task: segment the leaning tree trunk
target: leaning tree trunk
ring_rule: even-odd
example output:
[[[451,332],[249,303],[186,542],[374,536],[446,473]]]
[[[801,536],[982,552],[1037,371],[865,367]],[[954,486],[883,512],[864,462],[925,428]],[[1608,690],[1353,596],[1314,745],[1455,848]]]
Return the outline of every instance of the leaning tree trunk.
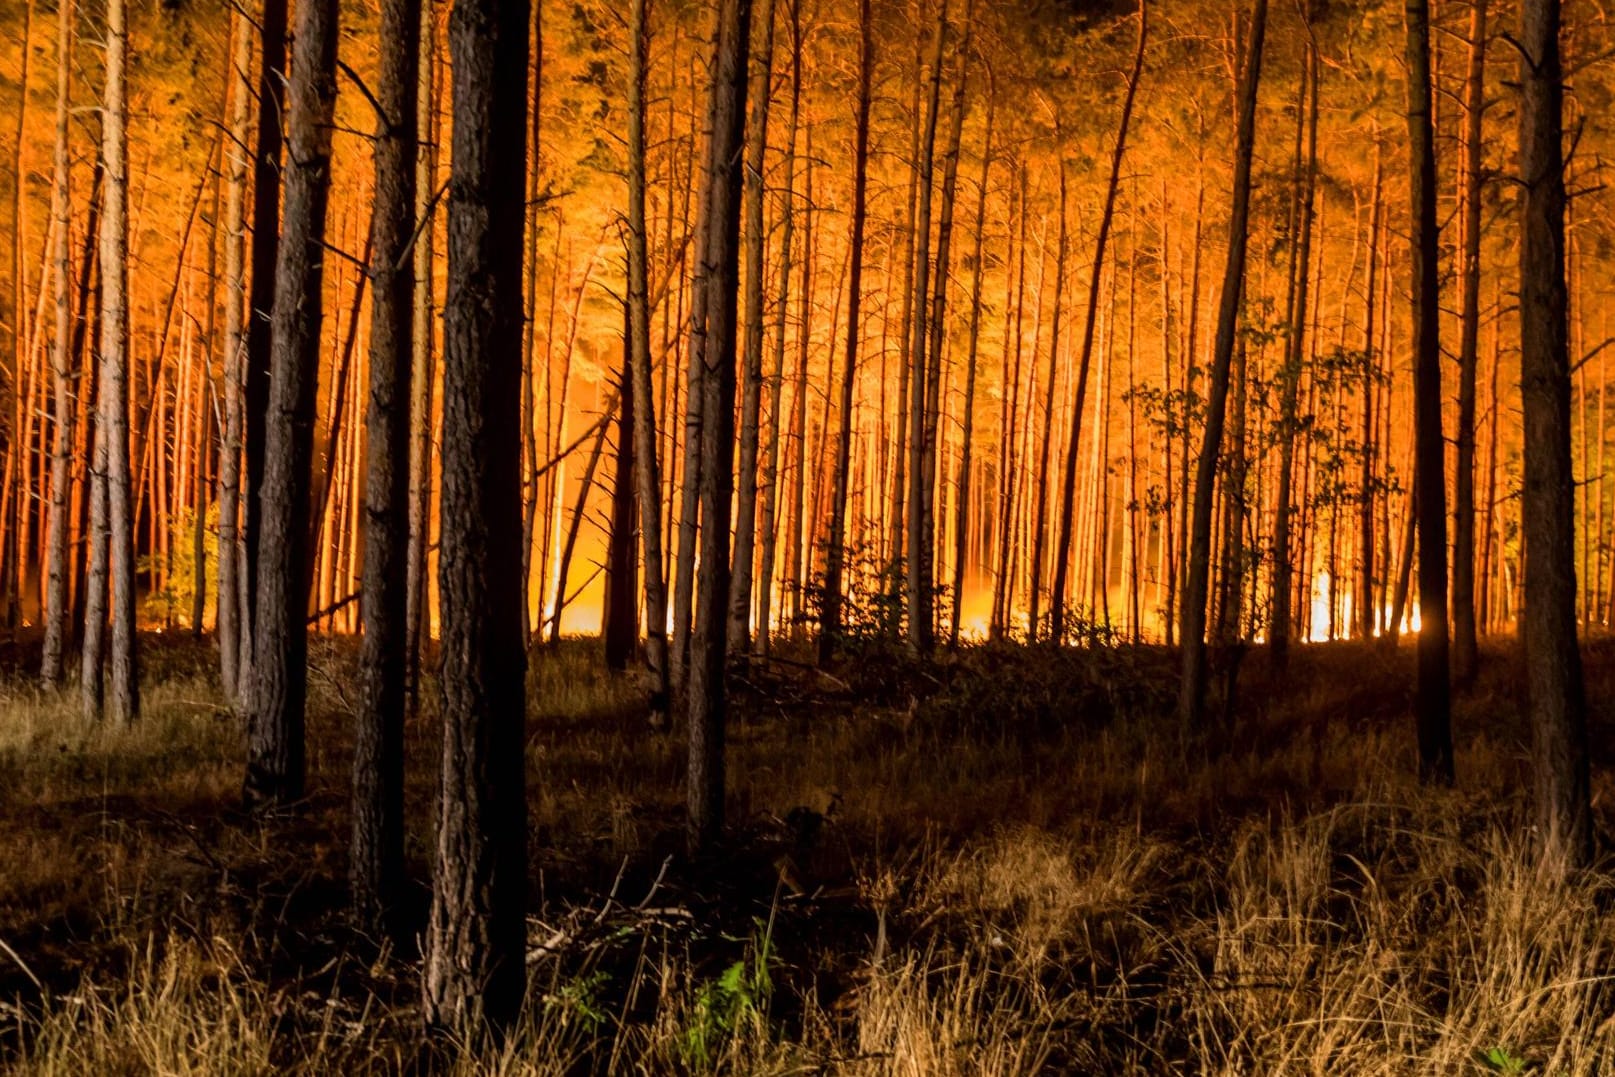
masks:
[[[861,320],[863,254],[867,216],[868,160],[873,73],[873,42],[869,0],[859,0],[859,76],[854,139],[854,179],[852,225],[849,256],[848,311],[845,364],[842,376],[830,524],[827,539],[825,585],[818,645],[819,665],[828,665],[841,630],[841,619],[847,498],[849,486],[854,394]]]
[[[1112,226],[1126,144],[1138,86],[1141,79],[1147,36],[1146,8],[1141,0],[1136,51],[1114,144],[1106,196],[1100,222],[1089,280],[1088,305],[1078,367],[1075,399],[1065,456],[1058,540],[1054,550],[1053,579],[1050,598],[1051,624],[1051,641],[1057,645],[1063,642],[1067,578],[1069,566],[1078,453],[1089,371],[1092,355],[1106,248]],[[1102,581],[1101,588],[1108,588],[1108,581]]]
[[[47,544],[48,578],[44,612],[45,628],[41,666],[41,682],[52,688],[60,677],[63,642],[67,627],[68,539],[75,408],[72,392],[70,274],[71,210],[69,125],[74,7],[72,0],[60,0],[58,34],[58,77],[52,195],[52,216],[55,233],[52,264],[55,322],[52,349],[54,442],[51,466],[49,526]]]
[[[116,723],[128,723],[138,717],[139,705],[135,626],[135,556],[128,432],[129,320],[128,289],[128,197],[125,72],[127,41],[125,0],[110,0],[108,8],[105,105],[102,118],[102,148],[106,201],[102,211],[99,258],[102,269],[101,324],[101,424],[105,445],[105,473],[110,589],[111,651],[108,671],[110,716]]]
[[[392,914],[405,885],[403,795],[407,657],[407,609],[410,406],[413,349],[415,272],[409,245],[414,234],[417,150],[417,88],[421,17],[421,0],[384,0],[381,13],[377,132],[374,144],[375,188],[370,231],[372,295],[363,570],[361,607],[360,702],[357,716],[353,776],[353,820],[350,872],[354,908],[359,922],[380,933],[391,934],[400,926]]]
[[[300,56],[287,87],[287,131],[284,220],[277,262],[272,327],[272,364],[264,438],[264,470],[260,498],[251,684],[248,707],[249,738],[245,798],[250,807],[284,806],[302,798],[305,778],[304,707],[306,698],[310,488],[323,293],[324,239],[329,191],[338,27],[337,0],[303,0],[297,7],[295,32]]]
[[[1570,445],[1570,407],[1564,217],[1565,207],[1559,0],[1523,0],[1519,40],[1521,50],[1519,132],[1523,222],[1520,252],[1521,386],[1525,451],[1522,502],[1525,572],[1523,623],[1538,832],[1546,857],[1560,867],[1587,864],[1593,850],[1584,690],[1576,630],[1574,483]]]
[[[1212,514],[1217,469],[1221,454],[1230,372],[1240,314],[1246,256],[1256,105],[1266,27],[1267,0],[1254,0],[1249,43],[1241,88],[1234,174],[1233,214],[1206,405],[1201,452],[1196,465],[1184,593],[1179,613],[1182,662],[1179,715],[1187,732],[1197,733],[1204,723],[1207,673],[1205,634],[1210,573]]]
[[[1412,209],[1413,334],[1415,409],[1415,474],[1420,628],[1418,637],[1417,724],[1421,780],[1446,784],[1453,782],[1448,653],[1445,455],[1441,412],[1439,238],[1435,177],[1434,128],[1432,121],[1428,0],[1407,0],[1408,120],[1413,204]]]
[[[507,165],[527,158],[528,5],[525,0],[457,0],[450,22],[454,126],[448,218],[448,288],[445,302],[440,577],[442,612],[442,748],[433,898],[426,944],[423,1001],[429,1026],[500,1033],[513,1023],[521,1008],[525,984],[526,806],[524,760],[525,658],[520,589],[510,586],[522,567],[521,416],[524,170]]]
[[[699,476],[700,508],[700,562],[686,691],[689,746],[687,789],[689,842],[693,850],[708,850],[718,839],[723,817],[726,700],[725,681],[730,573],[729,550],[730,508],[734,479],[735,323],[739,273],[738,240],[751,0],[723,0],[719,8],[710,106],[711,130],[705,181],[708,198],[705,234],[699,237],[708,279],[701,386],[704,395]]]
[[[1459,352],[1459,404],[1457,422],[1452,590],[1453,678],[1460,685],[1469,685],[1479,668],[1475,595],[1475,438],[1479,344],[1481,264],[1481,199],[1484,180],[1483,135],[1487,17],[1487,0],[1472,0],[1469,33],[1468,75],[1464,93],[1461,291],[1461,332]]]

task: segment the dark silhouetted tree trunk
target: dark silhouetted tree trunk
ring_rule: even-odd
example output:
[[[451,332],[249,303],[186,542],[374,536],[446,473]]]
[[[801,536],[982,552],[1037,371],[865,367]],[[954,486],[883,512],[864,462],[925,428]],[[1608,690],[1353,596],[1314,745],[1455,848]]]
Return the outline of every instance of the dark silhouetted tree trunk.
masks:
[[[983,258],[984,239],[987,227],[986,208],[988,184],[993,156],[992,140],[995,115],[995,87],[990,82],[986,98],[985,132],[983,136],[981,170],[977,180],[976,224],[972,257],[973,272],[966,363],[966,377],[962,413],[963,417],[957,485],[950,626],[950,644],[957,646],[960,638],[963,598],[970,562],[970,523],[974,426],[984,267]]]
[[[244,601],[238,613],[239,655],[236,676],[241,697],[250,694],[258,586],[258,554],[272,337],[271,319],[276,295],[276,278],[281,227],[281,199],[284,102],[282,98],[286,64],[287,0],[264,0],[259,22],[261,47],[258,94],[257,145],[254,164],[251,274],[243,392],[246,487],[243,492],[242,563]]]
[[[1058,539],[1055,546],[1050,602],[1051,622],[1051,641],[1058,645],[1064,641],[1066,590],[1070,557],[1078,453],[1099,305],[1105,255],[1114,217],[1114,209],[1137,90],[1142,75],[1148,27],[1146,9],[1141,0],[1137,44],[1113,150],[1105,200],[1095,244],[1095,256],[1090,270],[1087,314],[1079,356],[1074,406],[1065,457]],[[1108,592],[1108,579],[1100,583],[1101,592]]]
[[[1478,652],[1475,592],[1475,438],[1479,344],[1481,264],[1481,198],[1484,179],[1482,125],[1485,109],[1485,64],[1487,44],[1487,0],[1472,0],[1469,33],[1468,73],[1464,93],[1461,283],[1461,332],[1459,352],[1459,404],[1457,420],[1452,591],[1453,677],[1458,685],[1468,686],[1478,670]]]
[[[1453,779],[1448,652],[1445,457],[1441,412],[1439,242],[1431,94],[1428,0],[1407,0],[1408,117],[1412,197],[1413,338],[1415,405],[1415,471],[1419,607],[1417,719],[1421,780],[1451,784]]]
[[[625,307],[624,359],[622,371],[615,452],[615,462],[602,629],[606,666],[613,671],[626,671],[637,643],[639,598],[637,582],[635,544],[635,420],[629,312]]]
[[[1523,624],[1539,840],[1550,861],[1569,868],[1589,862],[1593,849],[1584,689],[1576,629],[1574,484],[1570,446],[1570,385],[1564,219],[1566,199],[1562,139],[1563,106],[1559,0],[1523,0],[1519,39],[1521,51],[1519,133],[1523,220],[1520,254],[1521,384],[1525,444],[1522,512],[1525,548]]]
[[[765,0],[758,52],[754,59],[749,95],[751,112],[747,133],[744,203],[744,230],[745,294],[740,435],[728,645],[730,653],[745,654],[751,646],[752,583],[756,538],[760,417],[763,376],[764,317],[764,228],[765,164],[773,56],[775,17],[773,0]]]
[[[263,483],[259,493],[259,534],[253,640],[254,652],[248,710],[249,738],[245,795],[249,806],[283,806],[302,798],[305,776],[304,713],[306,690],[310,551],[308,537],[313,431],[323,305],[324,237],[328,204],[338,28],[336,0],[307,0],[299,5],[296,17],[297,58],[287,90],[287,130],[284,220],[277,267],[272,329],[272,365],[265,430]]]
[[[722,827],[725,780],[726,666],[730,571],[729,548],[730,510],[734,479],[734,423],[736,318],[739,268],[738,240],[751,0],[721,0],[714,39],[709,140],[705,184],[708,200],[704,234],[699,236],[707,280],[707,298],[701,309],[705,324],[701,360],[704,421],[700,433],[700,561],[686,692],[689,750],[687,788],[689,841],[693,850],[711,848]]]
[[[1221,454],[1230,372],[1240,314],[1246,257],[1256,105],[1266,27],[1267,0],[1253,0],[1248,51],[1241,85],[1230,235],[1209,384],[1201,452],[1197,461],[1179,634],[1183,656],[1179,714],[1187,732],[1198,732],[1204,724],[1207,672],[1205,635],[1210,576],[1212,516],[1216,475]]]
[[[391,934],[398,926],[391,916],[404,887],[403,740],[406,702],[410,404],[413,349],[415,272],[409,244],[414,234],[417,150],[417,90],[421,16],[421,0],[383,0],[380,29],[377,136],[374,144],[375,186],[370,232],[372,296],[361,617],[360,694],[354,757],[354,802],[350,876],[357,919],[371,930]]]
[[[444,1029],[504,1031],[521,1010],[525,984],[526,815],[524,757],[525,661],[520,588],[522,525],[520,384],[522,371],[524,168],[508,166],[527,158],[528,4],[523,0],[457,0],[450,23],[454,118],[448,220],[448,283],[445,297],[440,582],[443,648],[442,689],[443,738],[433,900],[427,937],[423,995],[427,1024]]]
[[[631,391],[634,468],[643,551],[645,603],[647,621],[645,658],[651,681],[649,722],[653,729],[667,728],[670,704],[670,675],[667,645],[667,611],[661,505],[662,492],[650,350],[650,303],[648,279],[648,240],[646,218],[646,179],[645,96],[649,45],[646,11],[648,0],[632,0],[629,32],[632,63],[629,91],[629,354],[631,382],[624,393]]]

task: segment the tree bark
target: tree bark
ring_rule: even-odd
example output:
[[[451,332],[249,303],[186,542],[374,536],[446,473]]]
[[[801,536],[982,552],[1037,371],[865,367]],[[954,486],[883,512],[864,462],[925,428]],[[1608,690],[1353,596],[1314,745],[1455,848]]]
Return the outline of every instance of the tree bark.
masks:
[[[764,309],[764,230],[765,162],[772,79],[775,20],[775,0],[764,0],[764,14],[749,94],[751,114],[746,133],[744,228],[745,295],[741,417],[728,642],[730,653],[745,654],[751,647],[752,579],[755,558],[761,394],[763,381]]]
[[[370,232],[372,295],[367,437],[359,704],[353,769],[354,801],[350,877],[357,920],[373,931],[394,936],[401,925],[393,914],[404,888],[404,722],[406,705],[410,404],[413,353],[415,269],[409,245],[414,234],[418,145],[417,94],[421,16],[421,0],[384,0],[381,13],[377,101],[379,111],[374,149],[375,184]]]
[[[514,1022],[521,1008],[525,984],[526,807],[525,802],[525,643],[521,634],[521,589],[509,585],[521,572],[521,455],[520,402],[523,270],[524,170],[506,164],[527,159],[528,4],[523,0],[457,0],[450,21],[454,130],[448,215],[448,287],[445,304],[440,579],[443,644],[442,695],[443,737],[433,900],[427,937],[423,995],[426,1020],[433,1028],[500,1034]]]
[[[310,482],[323,300],[324,242],[329,191],[338,27],[337,0],[308,0],[299,4],[296,17],[297,61],[287,88],[287,130],[284,221],[277,262],[272,327],[272,364],[264,437],[264,473],[259,495],[258,538],[247,774],[243,793],[251,808],[284,807],[302,798],[305,778],[304,713],[307,673]]]
[[[964,593],[970,566],[970,525],[975,404],[983,281],[985,274],[983,251],[987,222],[985,216],[990,172],[993,159],[993,131],[995,115],[995,86],[990,82],[986,96],[987,106],[982,147],[981,170],[977,179],[976,227],[972,261],[974,268],[972,284],[966,363],[966,379],[963,402],[963,429],[961,435],[955,511],[950,643],[955,647],[959,644]]]
[[[138,718],[139,704],[135,624],[135,521],[132,517],[128,427],[129,323],[128,282],[128,152],[126,132],[126,71],[127,36],[125,0],[110,0],[108,7],[105,104],[102,120],[102,153],[106,187],[99,242],[102,271],[101,320],[101,428],[106,446],[105,469],[111,632],[109,718],[124,725]]]
[[[254,166],[251,277],[243,391],[246,486],[243,492],[242,551],[243,601],[238,612],[239,635],[238,686],[243,697],[250,692],[258,586],[258,552],[272,337],[271,319],[275,300],[280,233],[284,102],[282,96],[286,64],[287,0],[264,0],[259,22],[261,47],[258,94],[257,143]]]
[[[708,202],[701,244],[707,293],[702,309],[705,343],[700,352],[704,420],[700,430],[700,560],[687,687],[689,758],[687,784],[689,845],[695,852],[712,848],[722,828],[725,779],[726,668],[730,573],[729,548],[730,510],[734,479],[735,320],[739,281],[738,239],[751,0],[721,0],[714,38],[709,142],[705,184]]]
[[[1413,338],[1415,405],[1415,473],[1420,621],[1418,641],[1417,723],[1421,781],[1448,784],[1453,781],[1448,642],[1445,453],[1441,413],[1439,241],[1435,176],[1434,129],[1431,112],[1430,40],[1428,0],[1407,0],[1408,118],[1412,197]]]
[[[1519,165],[1523,193],[1520,256],[1521,390],[1524,425],[1524,480],[1522,498],[1525,585],[1522,629],[1525,651],[1538,836],[1545,858],[1559,868],[1588,864],[1593,853],[1584,687],[1576,629],[1574,483],[1570,445],[1569,358],[1564,218],[1566,199],[1562,140],[1563,104],[1559,0],[1523,0],[1520,25]]]
[[[71,239],[71,168],[69,134],[74,7],[73,0],[60,0],[58,12],[58,66],[52,196],[52,217],[55,231],[52,271],[55,322],[52,349],[54,439],[51,466],[49,532],[47,542],[48,581],[44,612],[45,626],[41,665],[41,682],[49,689],[59,680],[68,609],[68,532],[75,409],[71,363],[70,243]]]
[[[636,575],[635,538],[635,469],[634,432],[635,424],[630,313],[625,307],[624,361],[622,369],[615,452],[615,458],[602,630],[606,667],[619,673],[627,669],[637,643],[639,598]]]
[[[645,659],[651,682],[649,723],[654,730],[668,727],[671,694],[667,633],[667,600],[665,580],[661,505],[662,486],[657,447],[657,431],[650,350],[650,308],[648,274],[648,232],[646,220],[646,176],[645,95],[649,56],[649,42],[646,12],[648,0],[631,0],[630,39],[632,66],[629,87],[629,350],[636,488],[643,552],[644,587],[647,622]]]
[[[1460,687],[1471,684],[1479,666],[1475,594],[1475,437],[1479,343],[1481,263],[1481,200],[1484,178],[1482,128],[1485,106],[1485,66],[1487,43],[1487,0],[1471,0],[1468,70],[1464,94],[1464,124],[1462,132],[1463,186],[1462,190],[1461,323],[1456,458],[1452,590],[1453,678]]]

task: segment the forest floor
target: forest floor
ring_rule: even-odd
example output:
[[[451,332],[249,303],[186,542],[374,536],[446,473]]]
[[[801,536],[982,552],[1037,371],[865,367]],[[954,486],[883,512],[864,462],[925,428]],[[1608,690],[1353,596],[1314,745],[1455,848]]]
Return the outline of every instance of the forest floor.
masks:
[[[690,864],[682,856],[682,741],[646,732],[639,688],[603,670],[591,640],[533,654],[527,760],[532,834],[531,1006],[521,1032],[501,1051],[450,1053],[423,1043],[417,1018],[418,964],[357,934],[344,918],[353,648],[348,640],[313,641],[309,732],[310,796],[295,812],[264,822],[240,812],[241,733],[219,696],[211,647],[186,635],[146,636],[145,719],[125,732],[85,724],[70,694],[42,694],[30,679],[35,647],[0,648],[0,1068],[39,1074],[505,1073],[1236,1074],[1594,1074],[1615,1068],[1615,857],[1566,886],[1529,869],[1527,738],[1518,701],[1524,674],[1512,648],[1487,649],[1482,678],[1456,701],[1458,787],[1425,791],[1413,781],[1412,654],[1347,644],[1299,648],[1282,688],[1254,653],[1244,664],[1234,729],[1215,749],[1183,743],[1172,720],[1176,664],[1162,649],[1064,650],[972,646],[923,664],[886,651],[857,652],[825,677],[785,657],[740,677],[730,745],[730,838],[722,858]],[[435,777],[434,692],[409,728],[409,847],[417,921],[424,915]],[[1615,640],[1586,649],[1593,712],[1595,809],[1606,834],[1615,815]]]

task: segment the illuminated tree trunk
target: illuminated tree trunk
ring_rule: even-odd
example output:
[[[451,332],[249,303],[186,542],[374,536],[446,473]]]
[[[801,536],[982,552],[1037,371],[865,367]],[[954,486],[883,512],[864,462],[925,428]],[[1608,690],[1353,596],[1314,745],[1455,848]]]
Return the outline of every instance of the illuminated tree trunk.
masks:
[[[936,628],[936,597],[935,592],[937,544],[936,510],[940,421],[944,404],[942,390],[947,306],[960,148],[970,61],[973,2],[967,0],[958,52],[961,67],[955,77],[948,130],[943,149],[943,173],[939,211],[935,268],[932,279],[925,359],[926,378],[923,435],[919,457],[920,470],[919,499],[910,510],[919,516],[918,570],[922,612],[925,619],[923,647],[933,647]]]
[[[1058,229],[1053,312],[1050,335],[1048,375],[1042,409],[1043,425],[1035,483],[1035,511],[1032,524],[1030,557],[1027,566],[1029,597],[1028,639],[1034,642],[1039,638],[1044,564],[1045,560],[1051,448],[1055,438],[1055,405],[1059,365],[1059,347],[1063,317],[1064,289],[1069,248],[1068,215],[1068,185],[1066,164],[1063,158],[1056,162],[1059,192]],[[1034,346],[1032,379],[1037,380],[1037,351]],[[1058,605],[1058,595],[1050,598]],[[1065,583],[1063,572],[1059,582]],[[1039,303],[1042,290],[1040,280]]]
[[[22,472],[26,464],[27,440],[22,432],[30,410],[23,372],[29,368],[27,314],[28,302],[25,259],[26,195],[25,134],[30,96],[28,88],[32,50],[32,28],[35,0],[28,0],[23,10],[18,101],[12,160],[14,182],[11,240],[12,315],[10,329],[12,348],[12,412],[0,498],[0,586],[3,590],[3,620],[7,628],[15,628],[18,622],[24,552],[21,547],[21,526],[24,514]]]
[[[1292,527],[1295,450],[1299,427],[1298,397],[1305,351],[1313,224],[1316,198],[1319,71],[1316,42],[1308,37],[1302,99],[1310,99],[1310,110],[1298,104],[1296,169],[1291,237],[1294,244],[1287,305],[1284,361],[1280,372],[1279,439],[1280,455],[1274,522],[1272,595],[1268,643],[1273,668],[1282,675],[1288,664],[1289,643],[1292,630],[1292,582],[1295,566],[1292,559]],[[1311,576],[1303,559],[1302,595],[1310,592]],[[1300,148],[1303,128],[1309,131],[1304,165]]]
[[[420,49],[416,95],[417,152],[416,163],[416,235],[413,246],[414,272],[410,419],[408,541],[406,573],[406,692],[411,712],[418,706],[423,637],[428,625],[427,547],[429,543],[435,338],[433,316],[435,230],[433,216],[437,195],[436,19],[435,0],[426,0],[421,4]]]
[[[1233,205],[1229,242],[1209,384],[1201,452],[1196,464],[1195,488],[1179,632],[1183,656],[1179,712],[1185,729],[1194,734],[1204,725],[1206,680],[1207,674],[1205,632],[1211,558],[1211,527],[1216,473],[1220,458],[1230,370],[1236,341],[1246,257],[1256,105],[1266,27],[1267,0],[1253,0],[1249,44],[1240,93],[1238,130],[1235,154]]]
[[[799,326],[793,383],[792,419],[790,428],[792,489],[790,524],[787,530],[786,586],[790,595],[790,619],[793,635],[799,635],[804,618],[804,546],[806,495],[808,362],[812,337],[812,318],[816,261],[819,249],[815,230],[814,173],[813,127],[809,125],[805,133],[803,230],[804,234],[803,281],[799,306]]]
[[[108,671],[110,716],[115,723],[126,724],[138,717],[139,701],[136,665],[134,527],[131,500],[128,421],[129,321],[128,286],[128,194],[125,78],[127,36],[124,0],[110,0],[107,19],[106,92],[102,123],[102,154],[106,188],[99,243],[102,272],[101,319],[101,427],[106,445],[104,474],[107,536],[107,570],[110,581],[111,652]]]
[[[977,182],[976,226],[972,257],[973,272],[966,363],[966,379],[962,406],[963,426],[960,445],[955,512],[954,559],[952,583],[952,608],[950,620],[950,643],[955,646],[959,644],[964,592],[971,560],[970,556],[973,447],[978,354],[984,274],[983,251],[987,222],[985,214],[993,148],[992,142],[995,113],[995,88],[990,82],[986,96],[986,114],[981,155],[981,169]]]
[[[1450,784],[1453,778],[1448,657],[1446,511],[1439,331],[1440,303],[1438,233],[1435,180],[1434,129],[1432,124],[1428,0],[1407,0],[1408,115],[1412,196],[1413,337],[1415,397],[1415,471],[1420,627],[1418,642],[1417,718],[1421,780]]]
[[[47,543],[48,581],[44,612],[45,626],[41,665],[41,682],[49,689],[59,680],[68,609],[68,531],[75,414],[70,350],[71,340],[70,268],[71,216],[71,169],[69,133],[74,6],[72,0],[59,0],[57,53],[58,65],[52,195],[52,217],[55,231],[52,272],[55,322],[52,346],[54,439],[51,464],[49,533]]]
[[[867,208],[869,130],[873,83],[873,41],[869,0],[859,0],[859,74],[854,143],[854,185],[849,273],[848,323],[846,330],[846,357],[842,380],[830,522],[827,543],[825,584],[818,647],[819,664],[828,665],[841,630],[844,545],[849,484],[854,395],[861,324],[862,277]]]
[[[782,227],[776,308],[773,372],[770,381],[769,438],[764,474],[764,501],[762,513],[762,542],[758,592],[759,652],[767,656],[771,640],[777,543],[784,372],[785,368],[785,327],[790,299],[791,264],[795,224],[794,188],[796,155],[795,147],[800,116],[801,80],[801,43],[800,6],[798,0],[788,0],[791,24],[792,58],[791,103],[785,143],[785,177],[783,187]]]
[[[1471,0],[1468,69],[1464,95],[1463,158],[1461,289],[1461,332],[1459,352],[1459,403],[1457,423],[1452,593],[1453,677],[1460,686],[1469,684],[1477,673],[1478,655],[1475,590],[1475,435],[1479,341],[1481,266],[1480,260],[1483,169],[1482,122],[1484,114],[1487,0]]]
[[[409,244],[414,235],[417,153],[417,93],[421,16],[421,0],[386,0],[381,10],[377,132],[374,144],[375,183],[370,233],[372,297],[366,468],[359,709],[356,721],[350,878],[358,921],[388,935],[399,926],[392,914],[405,883],[403,797],[407,646],[407,585],[411,364],[414,348],[414,270]]]
[[[525,642],[521,636],[521,590],[508,585],[522,567],[520,385],[522,369],[524,170],[506,164],[526,159],[527,120],[528,8],[524,0],[457,0],[450,21],[454,129],[448,216],[448,285],[445,305],[440,577],[443,647],[442,693],[443,737],[433,898],[426,944],[423,999],[427,1025],[472,1033],[508,1030],[521,1010],[525,984],[525,905],[527,857],[525,786]]]
[[[662,486],[657,447],[656,411],[652,393],[646,192],[645,98],[649,45],[646,11],[648,0],[632,0],[629,33],[632,65],[629,86],[629,251],[628,276],[630,385],[626,387],[625,410],[631,402],[634,469],[642,543],[646,617],[646,662],[651,682],[649,725],[654,729],[665,729],[669,723],[670,677],[667,648],[667,610],[662,533]]]
[[[245,795],[249,807],[284,806],[302,798],[305,776],[304,709],[306,694],[310,487],[321,322],[325,231],[330,182],[331,128],[336,91],[337,0],[308,0],[297,9],[296,37],[301,58],[287,87],[287,158],[283,231],[276,272],[272,364],[265,435],[265,464],[261,491],[253,665],[248,713],[249,742]]]
[[[994,615],[990,633],[995,641],[1008,636],[1013,615],[1015,584],[1012,557],[1017,537],[1017,483],[1020,466],[1018,437],[1022,356],[1021,330],[1023,326],[1028,217],[1026,204],[1028,181],[1027,169],[1023,160],[1018,167],[1014,240],[1017,263],[1011,283],[1006,267],[1005,317],[1013,327],[1005,336],[999,373],[1007,395],[1000,409],[1000,439],[998,509],[999,542],[994,579]]]
[[[773,0],[763,0],[765,8],[749,94],[751,114],[746,133],[744,206],[745,234],[745,290],[741,417],[728,640],[730,653],[745,654],[751,647],[752,582],[756,545],[759,439],[763,372],[764,318],[764,229],[765,163],[773,58],[775,19]]]
[[[707,300],[703,306],[705,338],[701,354],[704,421],[700,433],[701,558],[687,688],[689,762],[687,782],[689,843],[693,851],[709,849],[717,840],[722,825],[725,778],[724,742],[726,717],[725,672],[730,580],[729,547],[730,506],[734,479],[735,320],[739,269],[738,239],[751,0],[721,0],[714,36],[709,141],[705,185],[708,199],[704,233],[699,237],[707,278]]]
[[[243,509],[241,566],[244,598],[238,613],[240,649],[236,675],[240,695],[245,698],[250,690],[256,621],[261,504],[271,356],[271,317],[275,299],[281,219],[282,162],[287,8],[287,0],[263,0],[259,22],[261,47],[258,94],[257,143],[254,166],[251,274],[243,392],[246,482]]]
[[[1076,467],[1090,364],[1092,357],[1105,255],[1114,216],[1114,209],[1137,90],[1141,78],[1147,38],[1147,16],[1144,2],[1140,1],[1137,44],[1112,154],[1111,167],[1089,278],[1088,308],[1080,348],[1074,406],[1066,448],[1058,539],[1055,546],[1051,595],[1051,640],[1058,646],[1065,638],[1066,587],[1070,562]],[[1108,580],[1100,580],[1101,592],[1108,591]],[[1056,282],[1057,296],[1063,281]],[[1062,204],[1064,199],[1062,175]]]
[[[1549,863],[1566,868],[1587,864],[1593,852],[1584,690],[1575,619],[1575,576],[1574,481],[1570,449],[1569,364],[1564,215],[1566,203],[1562,133],[1563,100],[1559,0],[1523,0],[1519,33],[1521,101],[1519,112],[1520,171],[1523,194],[1520,257],[1521,385],[1525,445],[1522,513],[1526,580],[1522,629],[1525,650],[1538,835]]]
[[[1383,171],[1380,147],[1376,141],[1374,181],[1371,202],[1361,378],[1362,412],[1358,532],[1360,566],[1358,578],[1357,603],[1358,633],[1363,640],[1372,637],[1379,627],[1381,616],[1375,581],[1375,453],[1376,435],[1375,390],[1377,379],[1375,319],[1379,303],[1380,236],[1383,216],[1382,191]]]

